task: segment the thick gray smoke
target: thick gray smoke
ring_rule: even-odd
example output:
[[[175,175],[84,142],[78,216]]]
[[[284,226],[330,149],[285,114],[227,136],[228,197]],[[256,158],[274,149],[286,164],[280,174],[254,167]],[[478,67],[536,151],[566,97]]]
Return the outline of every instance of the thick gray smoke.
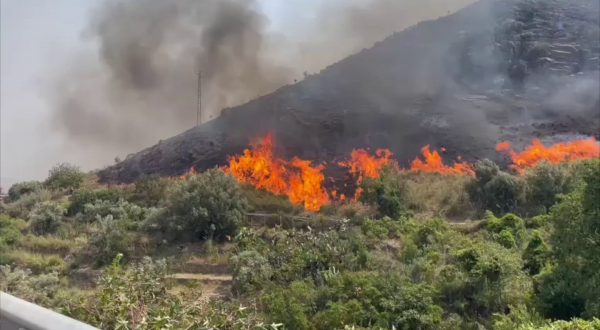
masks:
[[[363,0],[315,2],[314,14],[308,18],[300,18],[292,12],[300,8],[306,11],[311,7],[295,3],[286,14],[293,19],[281,26],[285,31],[272,31],[258,1],[249,0],[107,0],[94,14],[85,36],[97,44],[98,58],[77,59],[60,75],[53,94],[55,109],[52,123],[59,132],[64,133],[71,152],[94,150],[94,156],[86,154],[86,163],[91,164],[133,151],[192,127],[196,121],[197,89],[197,72],[202,71],[202,122],[218,116],[222,108],[239,104],[274,90],[301,77],[304,71],[313,72],[412,24],[424,19],[440,17],[467,4],[472,0],[427,0],[421,1]]]

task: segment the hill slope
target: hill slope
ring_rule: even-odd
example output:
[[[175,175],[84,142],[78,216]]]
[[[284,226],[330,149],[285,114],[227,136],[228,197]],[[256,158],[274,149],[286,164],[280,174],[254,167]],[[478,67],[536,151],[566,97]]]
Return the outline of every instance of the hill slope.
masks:
[[[600,61],[600,40],[598,1],[482,0],[452,15],[419,24],[386,39],[325,69],[321,73],[235,108],[225,109],[220,117],[128,157],[123,161],[98,173],[104,181],[129,182],[147,174],[178,175],[195,166],[202,169],[224,164],[228,156],[240,152],[255,138],[273,131],[281,156],[295,156],[320,161],[334,161],[346,157],[354,147],[390,148],[402,163],[412,159],[424,144],[447,148],[449,158],[461,155],[468,160],[486,157],[497,158],[494,147],[499,140],[511,140],[518,146],[537,136],[559,139],[576,134],[597,134],[600,127],[598,94]]]

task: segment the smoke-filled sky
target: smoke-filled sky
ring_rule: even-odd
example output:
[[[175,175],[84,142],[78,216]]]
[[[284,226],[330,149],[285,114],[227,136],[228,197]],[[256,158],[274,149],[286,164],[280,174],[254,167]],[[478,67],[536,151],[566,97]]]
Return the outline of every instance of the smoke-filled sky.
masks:
[[[468,0],[145,0],[1,0],[1,175],[3,189],[15,181],[44,178],[50,166],[60,162],[71,162],[89,170],[103,167],[124,156],[192,127],[196,120],[197,70],[203,73],[203,122],[215,118],[223,107],[233,106],[270,92],[283,85],[302,79],[304,73],[313,73],[393,33],[424,19],[432,19],[454,11],[473,1]]]

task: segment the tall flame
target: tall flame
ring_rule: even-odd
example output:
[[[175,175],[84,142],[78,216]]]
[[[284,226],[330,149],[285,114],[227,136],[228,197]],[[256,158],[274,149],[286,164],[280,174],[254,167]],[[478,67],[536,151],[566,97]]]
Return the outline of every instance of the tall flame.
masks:
[[[275,157],[273,152],[274,142],[272,134],[268,134],[265,138],[258,142],[253,144],[251,149],[244,150],[243,155],[230,157],[229,164],[225,171],[242,183],[250,184],[256,188],[268,191],[275,194],[287,196],[294,205],[303,205],[305,209],[314,212],[319,211],[322,206],[329,203],[328,192],[322,187],[325,178],[322,172],[324,166],[312,167],[309,161],[294,158],[291,162]]]
[[[262,189],[277,194],[285,194],[289,188],[286,179],[286,174],[287,170],[285,161],[274,157],[273,153],[274,143],[272,134],[268,134],[265,138],[258,142],[252,144],[252,150],[245,149],[242,156],[235,156],[230,158],[229,166],[227,172],[234,176],[239,182],[249,184],[259,189]]]
[[[359,185],[363,182],[364,178],[371,178],[375,179],[380,177],[382,169],[392,163],[391,156],[392,158],[392,152],[387,149],[378,149],[373,157],[366,149],[354,149],[351,153],[351,157],[349,161],[344,161],[337,163],[343,167],[348,168],[351,174],[356,180],[356,184]],[[362,193],[362,188],[358,187],[355,193],[354,200],[358,200]]]
[[[302,204],[306,210],[315,212],[320,210],[323,205],[328,205],[330,201],[327,191],[323,188],[323,184],[325,178],[322,172],[324,166],[312,167],[310,161],[295,158],[291,161],[290,165],[297,169],[298,171],[291,173],[288,197],[293,204],[300,205]]]
[[[421,149],[423,160],[422,160],[417,157],[411,164],[411,170],[415,172],[434,173],[438,173],[444,175],[459,175],[474,176],[473,166],[469,163],[460,160],[452,166],[448,166],[443,163],[442,157],[437,150],[430,151],[430,145],[427,145]]]
[[[496,145],[496,151],[507,153],[510,157],[513,163],[512,168],[522,175],[526,169],[534,167],[545,161],[553,164],[600,157],[600,144],[593,138],[576,140],[562,143],[557,143],[547,147],[538,139],[534,139],[531,144],[520,153],[513,150],[510,142],[502,142]]]

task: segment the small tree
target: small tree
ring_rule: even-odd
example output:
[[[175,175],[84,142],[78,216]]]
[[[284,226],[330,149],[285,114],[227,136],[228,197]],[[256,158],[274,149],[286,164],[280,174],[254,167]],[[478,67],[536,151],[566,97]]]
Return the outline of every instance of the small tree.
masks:
[[[49,175],[45,182],[46,186],[52,189],[76,189],[80,186],[84,179],[84,173],[76,166],[67,163],[63,163],[54,167],[49,171]]]
[[[226,175],[220,169],[212,169],[183,181],[175,187],[166,200],[165,216],[160,224],[162,228],[179,239],[204,239],[209,238],[222,239],[226,237],[235,235],[242,220],[243,214],[247,207],[247,203],[234,179]]]

